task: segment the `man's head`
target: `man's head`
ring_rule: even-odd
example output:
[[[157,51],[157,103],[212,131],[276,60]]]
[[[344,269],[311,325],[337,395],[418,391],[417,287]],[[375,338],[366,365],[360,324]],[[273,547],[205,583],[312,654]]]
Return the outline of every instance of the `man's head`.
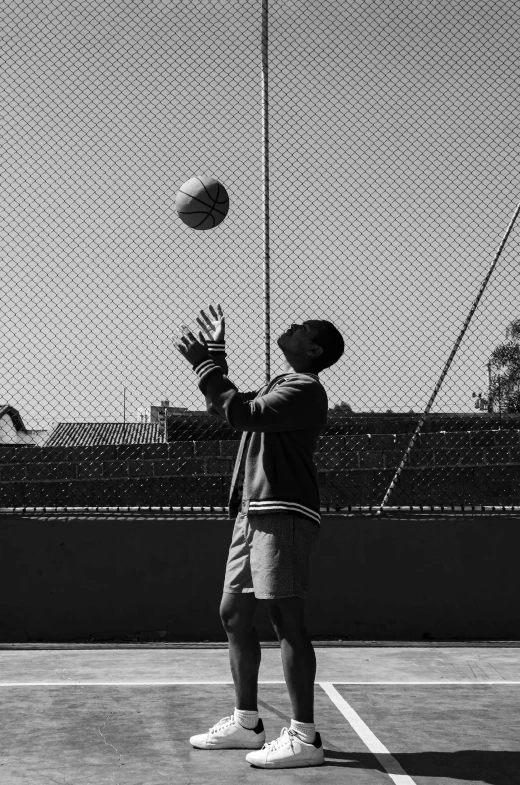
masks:
[[[342,336],[334,325],[327,321],[321,320],[309,320],[300,324],[294,324],[277,339],[278,346],[282,349],[288,363],[296,372],[307,371],[318,373],[334,364],[344,352],[344,342]]]

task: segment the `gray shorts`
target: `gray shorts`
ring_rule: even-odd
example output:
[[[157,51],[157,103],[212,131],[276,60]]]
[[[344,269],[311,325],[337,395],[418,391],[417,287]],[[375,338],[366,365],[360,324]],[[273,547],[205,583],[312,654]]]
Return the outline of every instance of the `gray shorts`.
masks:
[[[312,549],[319,535],[320,527],[305,517],[289,513],[253,514],[240,512],[235,521],[226,568],[224,584],[224,592],[233,593],[253,593],[259,599],[278,599],[295,596],[305,599],[308,591],[309,562]]]

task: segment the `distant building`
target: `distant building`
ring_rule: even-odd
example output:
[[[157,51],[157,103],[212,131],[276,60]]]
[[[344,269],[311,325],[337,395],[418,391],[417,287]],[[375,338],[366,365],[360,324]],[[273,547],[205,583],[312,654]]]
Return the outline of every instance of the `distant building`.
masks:
[[[47,434],[47,431],[31,431],[27,430],[18,411],[12,405],[0,405],[0,444],[17,444],[38,445],[42,443]]]
[[[161,401],[160,406],[150,406],[150,424],[157,423],[160,431],[162,441],[167,441],[167,437],[165,435],[165,423],[170,416],[175,415],[180,415],[188,413],[188,409],[185,407],[180,407],[170,406],[169,400]]]
[[[113,423],[67,422],[57,423],[46,441],[44,446],[83,446],[156,443],[164,441],[158,423],[123,423],[119,422]]]

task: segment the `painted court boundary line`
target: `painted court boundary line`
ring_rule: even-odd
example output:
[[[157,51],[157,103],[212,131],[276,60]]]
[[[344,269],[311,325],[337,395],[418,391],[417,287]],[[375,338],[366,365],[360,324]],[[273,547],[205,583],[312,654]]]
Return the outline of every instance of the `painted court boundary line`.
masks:
[[[234,681],[224,681],[131,681],[81,681],[65,678],[57,681],[10,682],[6,681],[0,682],[0,687],[31,687],[54,686],[129,686],[133,687],[146,686],[219,685],[234,686]],[[332,682],[316,681],[317,686],[332,684],[354,686],[441,686],[455,685],[466,686],[520,686],[520,681],[502,680],[493,681],[465,680],[452,681],[448,680],[428,681],[336,681]],[[264,680],[258,682],[259,685],[275,684],[286,685],[285,680]]]
[[[416,785],[415,781],[406,773],[396,759],[375,735],[357,713],[335,688],[333,682],[316,681],[316,684],[322,688],[368,749],[378,761],[385,772],[396,785]],[[63,681],[53,682],[0,682],[0,687],[91,686],[128,686],[132,687],[143,686],[171,686],[211,684],[233,686],[233,681],[180,681],[118,682],[95,682],[75,681],[68,679]],[[381,686],[428,685],[486,685],[490,686],[505,685],[520,685],[520,681],[430,681],[400,682],[336,681],[334,684],[343,685]],[[286,681],[259,681],[259,684],[286,684]]]
[[[331,682],[319,682],[319,684],[364,743],[396,785],[415,785],[414,781],[402,768],[398,762],[389,751],[379,740],[366,724],[335,688]]]

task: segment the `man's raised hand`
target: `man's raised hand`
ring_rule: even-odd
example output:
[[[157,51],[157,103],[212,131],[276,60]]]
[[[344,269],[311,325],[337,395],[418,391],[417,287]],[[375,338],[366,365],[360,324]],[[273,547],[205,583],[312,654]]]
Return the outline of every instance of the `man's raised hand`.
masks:
[[[201,317],[197,317],[196,321],[206,334],[209,339],[216,342],[223,342],[225,337],[225,318],[221,306],[217,304],[217,310],[210,304],[209,309],[213,318],[212,320],[203,309],[200,311]]]
[[[177,337],[175,344],[180,353],[195,367],[203,361],[209,359],[209,351],[202,331],[199,331],[200,342],[195,338],[194,334],[183,325],[182,331],[178,331],[178,336],[180,332],[181,338]]]

